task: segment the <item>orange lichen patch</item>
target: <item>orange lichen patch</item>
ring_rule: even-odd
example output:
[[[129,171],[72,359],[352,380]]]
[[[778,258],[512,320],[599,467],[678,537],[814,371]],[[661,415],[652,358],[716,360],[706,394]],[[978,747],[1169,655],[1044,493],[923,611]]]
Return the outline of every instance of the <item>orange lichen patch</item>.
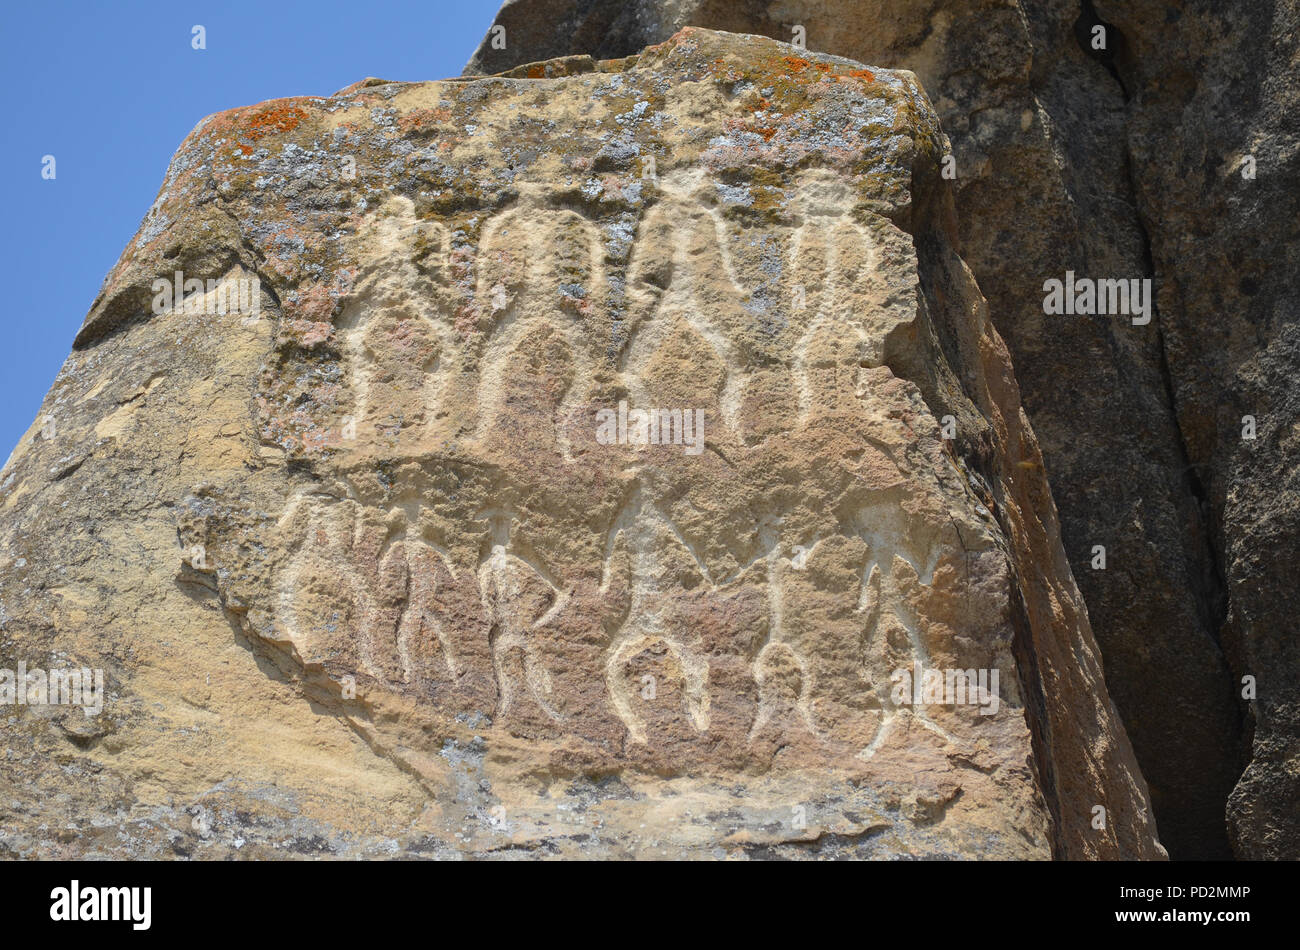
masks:
[[[757,100],[761,108],[753,111],[770,111],[793,112],[803,108],[815,94],[816,87],[823,81],[834,81],[831,64],[816,62],[800,56],[774,53],[747,61],[742,65],[725,58],[713,59],[706,64],[706,68],[716,80],[731,83],[749,79],[765,94]]]
[[[770,141],[775,135],[778,129],[768,127],[754,129],[756,132],[763,137],[765,141]]]
[[[267,135],[284,133],[293,130],[308,115],[305,111],[292,107],[271,107],[253,115],[242,128],[236,131],[237,137],[255,143]],[[253,145],[246,141],[240,141],[239,148],[245,154],[250,154],[253,150]]]
[[[425,366],[436,353],[436,344],[424,335],[415,320],[402,319],[384,334],[391,351],[396,358],[419,367]]]
[[[269,135],[285,133],[294,129],[309,115],[308,111],[292,103],[309,101],[305,98],[293,99],[282,99],[259,105],[228,110],[213,115],[195,131],[202,135],[216,135],[236,139],[243,154],[249,154],[253,149],[252,144]]]
[[[540,63],[536,63],[528,67],[527,74],[527,78],[536,79],[546,78],[546,68],[544,64]]]
[[[734,64],[725,59],[720,58],[710,62],[709,67],[714,76],[726,82],[738,82],[745,78],[745,73]]]
[[[304,454],[318,454],[337,447],[341,441],[341,430],[329,429],[323,429],[319,427],[315,427],[302,434],[302,450]]]
[[[305,111],[292,107],[271,107],[252,116],[248,121],[243,131],[246,136],[256,141],[269,134],[292,131],[306,116]]]
[[[866,69],[855,69],[857,70],[852,70],[846,75],[850,77],[867,81],[874,81],[874,73]]]
[[[344,266],[337,269],[335,276],[335,283],[338,288],[341,295],[345,295],[354,287],[358,274],[358,269],[354,266]]]
[[[286,300],[284,305],[285,317],[316,323],[330,323],[336,304],[336,299],[325,284],[317,282],[312,284],[309,289],[299,293],[296,300]]]

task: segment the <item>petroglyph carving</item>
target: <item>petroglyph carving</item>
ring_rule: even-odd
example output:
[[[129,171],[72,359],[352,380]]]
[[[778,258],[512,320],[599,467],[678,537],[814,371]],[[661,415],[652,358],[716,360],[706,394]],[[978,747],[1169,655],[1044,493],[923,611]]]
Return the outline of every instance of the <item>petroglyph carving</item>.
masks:
[[[869,233],[849,216],[854,200],[847,183],[818,171],[801,175],[794,202],[802,218],[791,239],[791,267],[810,317],[793,348],[794,373],[798,395],[799,420],[804,423],[815,408],[841,408],[857,391],[858,368],[880,364],[879,341],[869,332],[863,317],[863,292],[876,266],[876,254]]]
[[[707,731],[710,720],[710,700],[708,688],[709,661],[688,645],[689,634],[673,608],[683,575],[695,574],[712,588],[713,584],[706,565],[676,527],[639,490],[632,495],[609,532],[600,592],[608,593],[620,550],[625,554],[631,596],[627,614],[607,648],[605,675],[611,703],[635,742],[646,742],[645,726],[633,705],[635,689],[625,674],[625,664],[642,651],[658,643],[664,644],[682,678],[689,716],[696,731]]]
[[[291,642],[304,663],[355,660],[358,671],[395,686],[420,687],[436,679],[455,677],[460,670],[437,610],[437,590],[455,580],[455,567],[437,545],[418,536],[418,514],[396,506],[388,514],[366,509],[353,500],[299,495],[287,506],[279,527],[301,540],[278,582],[275,621],[276,632]]]
[[[499,508],[479,514],[489,525],[488,550],[479,567],[478,578],[483,606],[491,626],[490,640],[499,693],[498,716],[508,713],[524,694],[532,698],[552,720],[560,721],[563,717],[549,700],[552,690],[550,675],[539,655],[531,634],[551,622],[567,605],[569,594],[542,561],[515,541],[511,532],[512,514]]]
[[[912,584],[929,587],[944,550],[938,534],[918,536],[917,529],[924,527],[921,519],[911,519],[896,501],[884,500],[859,509],[852,526],[855,534],[867,545],[867,556],[861,575],[857,610],[863,617],[863,663],[871,670],[875,699],[882,711],[879,725],[871,743],[858,754],[869,759],[882,745],[901,717],[912,716],[920,725],[950,743],[957,740],[934,721],[922,705],[899,710],[892,702],[890,676],[895,669],[912,669],[915,662],[929,669],[929,653],[921,633],[920,621],[904,592]]]
[[[803,570],[809,555],[816,545],[815,540],[809,547],[793,546],[789,556],[784,555],[779,533],[779,519],[767,518],[759,526],[760,543],[764,551],[765,583],[768,602],[768,627],[766,640],[754,659],[753,672],[759,691],[759,709],[748,736],[752,739],[772,716],[775,708],[784,703],[792,704],[805,725],[816,735],[819,731],[814,721],[811,708],[813,685],[811,672],[807,663],[787,640],[785,609],[786,576],[791,571]]]
[[[442,224],[416,220],[412,201],[399,195],[389,200],[358,237],[366,252],[357,256],[370,263],[357,277],[350,298],[339,320],[339,331],[354,398],[353,414],[361,431],[379,431],[394,434],[408,428],[424,435],[443,398],[447,380],[455,378],[461,360],[456,339],[439,307],[447,280],[448,233]]]
[[[320,499],[301,494],[293,499],[280,520],[279,527],[302,537],[299,546],[279,580],[275,616],[276,635],[288,640],[304,663],[318,662],[330,655],[331,633],[340,628],[346,629],[360,641],[366,640],[362,655],[370,653],[368,624],[375,611],[369,587],[351,566],[347,554],[357,541],[354,502]],[[366,664],[371,671],[376,669],[372,661]]]
[[[475,266],[475,300],[492,324],[477,354],[475,435],[485,439],[497,423],[513,385],[542,375],[556,380],[553,389],[529,389],[527,402],[551,402],[557,441],[566,459],[573,459],[568,425],[589,389],[605,328],[599,324],[609,286],[598,227],[574,211],[552,207],[544,190],[526,186],[516,204],[483,224]],[[726,223],[711,197],[715,184],[704,169],[677,170],[661,178],[662,197],[640,221],[628,268],[629,321],[618,364],[633,405],[657,405],[648,369],[665,346],[688,337],[716,356],[718,410],[726,427],[738,434],[743,400],[752,383],[755,361],[745,342],[754,317],[747,308],[749,293],[737,274]],[[360,275],[339,323],[358,420],[383,432],[428,426],[469,358],[440,308],[449,279],[450,239],[445,225],[417,220],[410,199],[394,197],[358,237],[371,264]],[[851,218],[854,197],[845,182],[818,170],[802,172],[791,200],[800,222],[789,234],[790,275],[810,316],[798,323],[790,355],[801,423],[817,408],[841,407],[855,394],[860,368],[879,364],[881,341],[871,331],[861,298],[878,260],[869,231]]]
[[[748,317],[742,305],[746,295],[736,275],[729,251],[727,230],[719,212],[700,196],[712,188],[703,170],[667,174],[661,181],[665,197],[647,212],[640,229],[629,269],[629,290],[636,314],[620,365],[634,404],[655,405],[654,399],[641,372],[675,332],[693,333],[715,352],[722,366],[723,379],[718,397],[723,422],[737,433],[742,402],[750,376],[749,355],[738,348]]]
[[[594,324],[606,292],[602,246],[598,229],[576,212],[547,207],[542,193],[527,191],[516,205],[484,224],[477,267],[477,300],[492,314],[494,325],[481,357],[477,403],[479,415],[478,437],[486,437],[503,409],[513,368],[545,344],[548,334],[557,336],[561,353],[554,355],[568,365],[547,361],[546,374],[562,378],[563,390],[555,407],[556,435],[567,460],[571,455],[567,426],[592,379]]]
[[[359,237],[372,246],[341,325],[358,415],[380,429],[433,418],[449,380],[462,375],[475,393],[475,439],[490,439],[503,419],[540,411],[552,425],[564,458],[573,460],[567,426],[593,385],[608,286],[600,231],[578,212],[554,207],[544,187],[525,184],[514,206],[487,219],[480,232],[473,281],[477,309],[490,318],[479,344],[462,349],[437,303],[449,279],[449,236],[445,226],[417,221],[410,200],[394,197]],[[715,577],[693,543],[638,490],[631,497],[609,533],[601,591],[611,583],[616,549],[626,559],[631,606],[604,653],[609,702],[635,742],[647,741],[628,662],[648,648],[662,649],[680,675],[690,721],[699,733],[709,727],[708,664],[673,601],[683,571],[694,572],[711,591],[728,586],[755,565],[762,570],[769,623],[750,665],[760,695],[750,739],[786,707],[815,735],[815,669],[787,625],[787,590],[792,574],[806,569],[819,539],[797,545],[781,540],[780,520],[770,516],[759,525],[759,555],[726,578]],[[698,168],[663,175],[660,199],[640,221],[628,265],[629,321],[617,365],[633,405],[655,405],[654,362],[665,347],[688,338],[716,357],[716,403],[724,424],[736,435],[754,372],[746,338],[754,323],[709,173]],[[433,605],[439,572],[454,577],[451,564],[406,519],[382,528],[352,501],[309,503],[307,540],[285,575],[277,616],[305,656],[324,648],[320,622],[310,623],[296,593],[326,561],[337,576],[333,613],[355,628],[357,660],[368,674],[405,686],[428,675],[430,657],[437,655],[442,677],[460,672]],[[874,284],[877,253],[869,231],[851,217],[855,197],[845,181],[821,169],[800,172],[789,202],[798,224],[784,231],[785,282],[797,280],[806,315],[790,326],[788,362],[802,426],[814,412],[856,406],[860,368],[878,364],[880,343],[863,296]],[[494,508],[480,513],[488,531],[476,578],[498,695],[498,714],[533,703],[553,721],[562,721],[538,631],[555,621],[571,594],[511,529],[517,515]],[[899,716],[914,716],[925,728],[950,738],[923,710],[895,709],[889,695],[888,672],[929,658],[907,591],[930,584],[943,549],[936,538],[921,543],[896,499],[864,507],[845,530],[867,545],[856,608],[863,625],[863,662],[870,670],[881,723],[863,756],[871,756]],[[358,568],[356,558],[373,550],[373,565]]]

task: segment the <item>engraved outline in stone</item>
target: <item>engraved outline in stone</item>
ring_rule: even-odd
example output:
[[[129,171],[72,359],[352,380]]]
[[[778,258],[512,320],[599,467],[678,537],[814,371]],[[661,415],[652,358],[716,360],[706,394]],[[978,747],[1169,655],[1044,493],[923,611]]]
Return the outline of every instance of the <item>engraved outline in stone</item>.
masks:
[[[821,736],[822,732],[815,723],[811,708],[813,688],[813,675],[806,660],[787,642],[784,619],[784,586],[787,569],[803,570],[818,541],[815,537],[809,546],[792,546],[793,557],[783,556],[780,535],[780,519],[767,516],[760,521],[758,530],[765,568],[765,583],[768,601],[768,628],[766,640],[755,656],[752,665],[753,676],[759,689],[759,708],[748,735],[748,741],[752,741],[771,716],[770,700],[764,698],[765,675],[762,670],[765,656],[778,651],[783,651],[789,654],[800,669],[800,688],[796,703],[800,718],[814,735]]]
[[[661,248],[646,249],[646,242],[636,241],[628,268],[628,294],[640,309],[648,311],[623,346],[619,367],[635,406],[648,407],[655,404],[654,398],[632,366],[647,365],[662,345],[677,318],[684,320],[717,354],[726,372],[719,404],[725,426],[739,434],[739,419],[743,396],[753,376],[737,348],[721,327],[716,325],[698,299],[696,285],[702,280],[726,279],[739,305],[747,294],[737,278],[729,247],[725,223],[717,209],[704,204],[695,195],[708,182],[705,169],[676,170],[660,179],[665,197],[645,212],[637,236],[652,232],[659,223],[668,222],[668,232],[674,235],[671,252],[672,266],[668,286],[657,293],[649,288],[644,276],[648,257],[663,253]],[[713,229],[713,244],[718,250],[724,273],[700,274],[690,252],[690,236],[701,226],[700,217]]]
[[[619,535],[625,536],[629,557],[629,581],[631,601],[625,617],[606,649],[606,682],[612,706],[628,730],[632,741],[643,744],[647,741],[644,725],[634,711],[630,687],[622,673],[623,665],[639,652],[655,642],[663,642],[674,656],[683,674],[689,716],[697,732],[706,732],[710,724],[709,665],[708,658],[699,656],[665,628],[660,607],[654,602],[663,595],[649,590],[645,578],[653,576],[657,558],[653,537],[655,527],[666,528],[696,564],[709,587],[716,590],[707,567],[674,523],[645,498],[638,486],[631,494],[611,526],[607,539],[600,591],[606,594],[612,579],[612,562]]]
[[[551,301],[544,301],[539,312],[521,315],[520,296],[559,294],[558,266],[563,260],[557,252],[565,230],[575,226],[587,248],[588,276],[584,299],[594,307],[603,302],[606,283],[603,242],[598,228],[574,210],[548,207],[540,192],[527,192],[518,204],[486,221],[481,232],[477,267],[477,299],[490,305],[494,323],[482,350],[476,401],[479,415],[475,438],[484,439],[504,408],[505,371],[526,335],[540,324],[550,327],[566,342],[573,360],[571,384],[567,387],[556,410],[555,436],[565,461],[573,461],[572,444],[566,430],[593,378],[595,364],[586,342],[592,328],[579,325],[590,320],[558,319]],[[512,294],[499,279],[498,268],[493,268],[494,256],[511,259],[523,256],[523,272],[519,276],[519,290]],[[506,231],[514,232],[508,240],[502,239]]]
[[[919,632],[919,619],[903,597],[894,576],[894,558],[904,561],[913,568],[921,585],[929,587],[944,551],[938,533],[918,546],[913,542],[909,533],[894,522],[903,514],[900,503],[885,500],[861,507],[854,517],[853,534],[861,539],[869,550],[861,574],[857,613],[864,615],[863,642],[877,634],[884,611],[888,609],[907,634],[913,663],[920,663],[922,669],[929,669],[929,656]],[[870,759],[883,744],[900,717],[910,716],[920,725],[950,743],[958,743],[957,739],[935,722],[923,708],[893,709],[890,686],[881,684],[877,690],[883,717],[872,739],[858,754],[859,758]]]
[[[492,640],[491,649],[499,696],[497,715],[504,715],[515,700],[518,688],[506,671],[506,654],[517,647],[523,651],[525,684],[533,698],[549,717],[558,722],[565,718],[546,698],[551,691],[549,674],[542,664],[529,634],[551,622],[568,604],[570,593],[539,557],[518,544],[510,526],[519,516],[501,507],[482,510],[474,519],[488,522],[488,551],[480,561],[478,575],[480,594],[490,628],[499,631]],[[530,621],[522,619],[512,610],[511,601],[519,586],[519,579],[530,573],[539,578],[552,590],[552,602],[546,611]]]
[[[413,201],[398,195],[383,207],[394,207],[395,213],[377,216],[367,237],[380,245],[370,256],[377,262],[357,278],[337,324],[353,393],[353,415],[359,425],[365,425],[370,408],[372,382],[383,352],[366,341],[368,333],[380,318],[394,311],[429,328],[438,341],[438,350],[424,368],[420,402],[426,411],[426,428],[433,424],[434,414],[444,395],[448,380],[456,377],[456,371],[444,372],[445,364],[460,365],[462,359],[454,332],[438,316],[435,292],[425,301],[410,293],[410,288],[427,282],[430,292],[448,283],[447,260],[451,236],[445,224],[416,220]],[[436,251],[425,255],[434,260],[434,276],[423,281],[415,276],[416,266],[410,256],[416,242],[409,235],[419,230],[436,235]]]
[[[301,658],[311,653],[306,649],[316,639],[303,630],[298,613],[303,574],[319,556],[344,580],[360,620],[354,634],[361,671],[382,682],[387,679],[374,658],[379,638],[376,630],[379,607],[373,591],[352,562],[351,552],[359,545],[366,527],[364,518],[357,516],[365,510],[355,500],[300,491],[289,501],[277,524],[281,530],[291,529],[299,519],[299,509],[309,503],[306,530],[276,584],[275,628],[283,629]],[[411,524],[418,524],[418,501],[414,515],[405,505],[390,509],[389,516],[401,510],[406,522],[397,534],[386,537],[377,558],[377,569],[383,574],[385,563],[399,551],[407,570],[408,593],[399,605],[394,647],[402,666],[404,684],[410,684],[415,671],[408,644],[414,627],[422,619],[429,623],[442,649],[449,674],[455,679],[459,666],[443,627],[431,605],[437,589],[435,573],[418,569],[421,557],[437,557],[454,581],[456,569],[443,548],[410,533]],[[326,539],[323,549],[316,542],[322,531]],[[425,603],[414,603],[415,596]]]
[[[870,232],[850,217],[853,199],[846,183],[816,170],[802,174],[797,185],[795,203],[802,211],[800,223],[794,228],[790,251],[790,274],[798,274],[800,255],[806,246],[821,250],[822,285],[816,301],[805,301],[815,315],[793,345],[793,372],[797,391],[798,421],[802,424],[811,415],[813,407],[813,383],[810,376],[810,353],[825,331],[848,330],[857,338],[859,354],[852,363],[857,367],[864,361],[878,364],[878,354],[867,354],[872,338],[863,324],[860,308],[854,305],[854,297],[862,293],[861,288],[850,287],[844,280],[843,262],[849,248],[860,251],[863,261],[862,274],[873,274],[878,264],[878,253]]]

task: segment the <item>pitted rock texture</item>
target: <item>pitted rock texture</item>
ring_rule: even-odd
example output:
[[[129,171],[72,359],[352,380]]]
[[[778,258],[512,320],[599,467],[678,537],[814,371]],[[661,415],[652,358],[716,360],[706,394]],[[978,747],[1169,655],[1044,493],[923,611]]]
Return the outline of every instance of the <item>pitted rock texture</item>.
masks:
[[[1300,104],[1300,5],[1292,0],[1226,5],[1197,0],[1172,10],[1098,0],[1097,9],[1125,39],[1116,70],[1129,96],[1126,139],[1135,172],[1137,202],[1149,233],[1173,401],[1225,584],[1216,616],[1224,621],[1220,636],[1239,691],[1246,675],[1258,684],[1248,711],[1249,763],[1229,797],[1227,815],[1234,850],[1242,859],[1300,859],[1300,610],[1292,566],[1300,560],[1300,283],[1300,130],[1294,117]],[[1257,423],[1255,439],[1242,438],[1246,415]]]
[[[949,145],[915,76],[797,51],[768,39],[689,29],[629,60],[538,63],[513,76],[431,83],[361,82],[329,99],[281,100],[205,119],[180,147],[155,205],[106,284],[42,410],[0,479],[4,658],[106,667],[111,690],[104,715],[72,738],[68,713],[26,709],[4,724],[10,780],[0,824],[9,854],[50,854],[41,826],[62,828],[59,854],[354,855],[1161,857],[1143,781],[1111,701],[1007,355],[972,276],[956,253],[952,195],[938,170]],[[173,275],[257,281],[261,317],[150,311],[154,280]],[[1000,703],[897,703],[892,678],[898,669],[998,670]],[[623,439],[622,414],[656,409],[670,445]]]
[[[568,54],[624,56],[690,25],[790,39],[801,26],[809,48],[915,72],[932,98],[953,146],[961,247],[1008,345],[1060,508],[1065,544],[1104,656],[1107,680],[1150,786],[1162,840],[1175,858],[1296,857],[1299,834],[1293,588],[1284,575],[1300,551],[1296,490],[1295,325],[1299,298],[1288,262],[1296,247],[1294,76],[1300,7],[1292,0],[1226,5],[1206,0],[1175,4],[1069,0],[747,0],[506,0],[496,19],[506,29],[504,49],[485,39],[466,72],[498,71],[532,60]],[[1069,270],[1085,277],[1153,278],[1157,294],[1154,318],[1145,328],[1114,317],[1051,317],[1042,313],[1042,283]],[[1261,435],[1241,438],[1243,415],[1256,416]],[[1261,684],[1251,703],[1240,696],[1246,674]],[[1097,544],[1107,547],[1107,569],[1091,566]],[[1240,175],[1247,155],[1260,169],[1254,181]]]

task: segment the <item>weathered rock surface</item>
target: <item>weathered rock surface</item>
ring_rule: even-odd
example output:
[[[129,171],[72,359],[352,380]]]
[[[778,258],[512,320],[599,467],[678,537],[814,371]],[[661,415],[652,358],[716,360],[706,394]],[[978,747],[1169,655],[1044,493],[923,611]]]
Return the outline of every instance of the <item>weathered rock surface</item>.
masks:
[[[315,854],[789,856],[1160,857],[1144,783],[1110,698],[1008,357],[957,246],[951,187],[938,172],[949,145],[916,78],[749,37],[689,30],[628,60],[538,63],[515,76],[418,84],[365,80],[329,99],[279,100],[205,119],[179,148],[156,204],[107,281],[36,421],[0,476],[0,655],[10,664],[104,667],[110,685],[104,713],[20,706],[6,719],[0,848],[17,855]],[[914,668],[998,670],[1000,704],[896,703],[891,676]],[[620,406],[693,411],[687,444],[612,444],[596,421]],[[154,314],[156,279],[255,281],[260,317],[213,313],[220,288]]]
[[[1255,719],[1255,757],[1233,796],[1231,847],[1242,856],[1296,857],[1300,831],[1300,792],[1295,786],[1297,745],[1293,593],[1282,574],[1297,552],[1295,329],[1296,210],[1294,113],[1297,7],[1293,0],[1270,0],[1230,12],[1209,1],[1186,4],[979,0],[756,0],[740,3],[705,0],[507,0],[496,20],[507,29],[503,50],[486,39],[466,72],[502,70],[533,59],[570,54],[624,56],[689,24],[789,39],[801,25],[810,48],[915,71],[933,99],[954,148],[961,247],[1010,351],[1060,508],[1065,544],[1103,652],[1108,682],[1150,786],[1162,840],[1175,858],[1228,857],[1225,801],[1247,762],[1242,716]],[[1159,295],[1151,324],[1136,327],[1121,317],[1048,317],[1042,311],[1042,283],[1067,271],[1090,277],[1153,278]],[[1257,703],[1239,701],[1241,676],[1263,678]],[[1241,417],[1256,415],[1261,433],[1253,443],[1240,440]],[[1238,172],[1248,153],[1259,163],[1259,179],[1245,182]],[[1094,545],[1107,548],[1107,570],[1092,569]],[[1093,49],[1099,25],[1105,49]]]
[[[1191,470],[1211,526],[1214,554],[1227,582],[1219,612],[1222,642],[1238,689],[1244,676],[1256,679],[1258,694],[1249,706],[1250,762],[1227,802],[1233,848],[1241,858],[1300,859],[1300,605],[1292,566],[1300,561],[1300,233],[1300,81],[1300,5],[1291,0],[1225,5],[1197,0],[1172,9],[1152,4],[1097,3],[1097,9],[1125,38],[1115,67],[1129,97],[1126,128],[1139,208],[1149,230],[1171,391]],[[1254,438],[1242,438],[1246,415],[1256,422]]]

